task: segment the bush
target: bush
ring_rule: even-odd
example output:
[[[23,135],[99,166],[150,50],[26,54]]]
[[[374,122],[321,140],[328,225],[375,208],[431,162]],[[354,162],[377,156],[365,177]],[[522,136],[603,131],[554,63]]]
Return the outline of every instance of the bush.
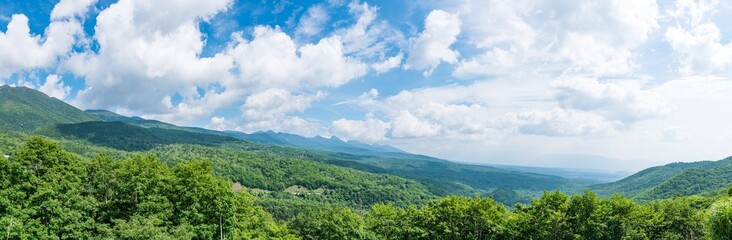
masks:
[[[708,220],[708,224],[710,232],[711,239],[718,240],[727,240],[732,239],[732,202],[728,199],[717,203],[712,206]]]

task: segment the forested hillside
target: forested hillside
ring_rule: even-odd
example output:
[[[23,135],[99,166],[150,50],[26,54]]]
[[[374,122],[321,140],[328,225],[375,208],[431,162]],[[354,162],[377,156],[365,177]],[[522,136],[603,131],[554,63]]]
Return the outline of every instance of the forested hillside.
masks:
[[[593,181],[511,171],[488,166],[466,165],[404,152],[387,146],[377,146],[320,137],[311,138],[270,132],[247,135],[178,126],[158,121],[123,116],[101,110],[84,112],[28,88],[2,88],[13,94],[2,95],[3,104],[14,107],[0,110],[9,127],[0,129],[0,226],[4,228],[6,239],[209,239],[218,238],[241,239],[631,239],[705,239],[732,236],[732,204],[725,191],[732,181],[732,159],[691,163],[677,163],[647,169],[617,182],[597,185]],[[253,136],[265,138],[273,144],[256,143],[249,140]],[[592,186],[600,197],[585,189]]]
[[[100,120],[95,117],[84,112],[62,101],[48,96],[35,90],[23,87],[10,87],[5,85],[0,87],[0,130],[9,131],[31,132],[39,127],[56,124],[69,123],[78,123],[88,121]]]
[[[547,192],[527,205],[518,205],[511,209],[489,198],[452,196],[431,201],[421,206],[410,205],[401,207],[390,204],[375,204],[367,211],[357,211],[335,204],[319,206],[304,206],[302,213],[278,222],[264,209],[254,203],[268,196],[254,196],[234,183],[215,176],[211,161],[191,159],[169,166],[170,161],[152,154],[134,154],[130,157],[116,158],[105,155],[88,158],[66,152],[57,143],[34,136],[8,157],[0,157],[0,224],[6,239],[281,239],[729,239],[732,229],[732,187],[724,196],[708,197],[677,197],[639,205],[619,195],[601,199],[590,191],[569,196],[559,191]]]
[[[403,199],[406,191],[420,191],[419,196],[445,196],[450,194],[495,196],[505,204],[526,203],[533,197],[539,196],[545,190],[560,189],[571,192],[578,192],[595,182],[578,179],[569,179],[556,176],[508,171],[492,167],[461,164],[421,155],[410,154],[389,146],[370,145],[356,142],[346,142],[334,137],[326,138],[318,136],[309,138],[291,134],[268,132],[249,134],[234,132],[222,132],[198,128],[182,127],[158,121],[124,116],[104,110],[92,110],[82,111],[32,89],[4,87],[3,99],[9,103],[30,102],[23,111],[3,110],[7,118],[17,122],[33,122],[38,119],[22,113],[29,112],[39,116],[64,116],[45,120],[24,128],[10,130],[43,135],[60,141],[75,153],[86,154],[97,147],[118,150],[115,154],[125,155],[129,152],[143,151],[150,152],[169,152],[173,145],[185,145],[189,149],[204,147],[207,151],[218,152],[209,156],[200,153],[193,155],[208,158],[222,155],[226,157],[213,162],[215,173],[233,180],[243,177],[231,175],[231,169],[242,169],[239,165],[252,163],[248,151],[272,157],[269,163],[249,168],[258,170],[274,167],[278,161],[288,162],[292,169],[310,169],[314,172],[332,172],[335,168],[340,173],[352,172],[366,176],[379,176],[392,175],[401,181],[417,182],[424,187],[395,190],[373,190],[369,199],[402,199],[398,202],[417,203],[428,197],[411,198],[407,201]],[[356,187],[341,191],[340,195],[366,194],[369,188]],[[348,206],[365,208],[374,202],[369,200],[358,200],[363,202],[350,202]],[[179,156],[171,156],[172,160],[192,153],[180,152]],[[252,174],[253,171],[240,171],[235,174]],[[363,183],[378,183],[373,179]],[[340,178],[334,178],[327,181],[336,181]],[[20,125],[14,123],[15,128]]]
[[[113,122],[91,121],[82,123],[68,124],[58,124],[37,129],[34,133],[60,139],[60,138],[79,139],[85,140],[92,144],[127,151],[146,151],[158,146],[174,144],[195,144],[207,146],[220,146],[226,143],[244,142],[235,138],[227,136],[207,134],[181,130],[161,128],[144,128],[120,122]]]
[[[732,157],[717,161],[704,161],[688,163],[674,163],[662,166],[649,168],[616,182],[591,187],[600,194],[606,196],[616,193],[623,194],[642,202],[653,200],[670,198],[676,196],[686,196],[702,194],[705,195],[716,195],[723,191],[725,187],[732,183]]]

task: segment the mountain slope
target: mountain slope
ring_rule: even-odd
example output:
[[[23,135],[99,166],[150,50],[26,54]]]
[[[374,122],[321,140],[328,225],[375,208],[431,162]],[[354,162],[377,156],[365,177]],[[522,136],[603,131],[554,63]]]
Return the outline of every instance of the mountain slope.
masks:
[[[199,133],[217,135],[228,135],[224,133],[217,131],[200,128],[192,127],[182,127],[167,123],[155,120],[151,120],[138,117],[129,117],[118,114],[110,111],[104,110],[94,109],[96,110],[85,110],[85,112],[98,118],[106,122],[120,122],[145,128],[155,128],[168,129]]]
[[[35,90],[24,87],[20,87],[0,86],[0,120],[0,129],[8,131],[15,131],[29,133],[40,127],[58,124],[78,123],[89,121],[98,121],[99,119],[80,110],[60,100],[53,98]]]
[[[597,185],[592,187],[598,194],[607,196],[613,193],[620,193],[640,201],[646,201],[669,198],[678,195],[690,195],[707,194],[716,192],[732,183],[732,156],[725,159],[717,161],[705,161],[686,163],[675,163],[649,168],[616,182]]]
[[[99,146],[104,146],[127,151],[140,151],[149,150],[157,146],[175,144],[195,144],[205,146],[218,146],[227,143],[242,142],[242,140],[227,136],[207,134],[174,129],[158,128],[145,128],[128,124],[121,122],[110,122],[93,121],[73,124],[59,124],[39,129],[35,133],[55,138],[69,138],[82,139]]]
[[[340,168],[345,167],[363,173],[395,176],[399,179],[410,179],[424,185],[433,195],[444,195],[457,194],[462,195],[489,194],[501,188],[500,195],[511,196],[513,191],[521,197],[529,197],[541,195],[542,191],[560,189],[570,192],[580,191],[593,182],[539,174],[515,172],[492,167],[461,164],[421,155],[410,154],[389,146],[372,145],[355,142],[347,142],[335,137],[327,138],[318,136],[310,138],[292,134],[268,132],[249,134],[234,132],[222,132],[197,128],[182,127],[167,123],[135,117],[128,117],[102,110],[90,110],[84,113],[67,105],[68,110],[91,118],[105,120],[71,123],[63,123],[42,127],[32,132],[51,137],[55,139],[68,140],[82,145],[89,144],[126,151],[141,151],[150,152],[165,146],[190,145],[210,147],[214,149],[228,149],[248,151],[260,151],[264,154],[277,158],[294,158]],[[58,100],[45,97],[35,102],[49,104]],[[28,95],[46,96],[41,93],[28,89]],[[215,168],[225,172],[238,167],[232,165],[224,168]],[[387,190],[377,194],[390,194]],[[56,111],[51,108],[43,113]],[[12,116],[21,119],[25,116]],[[341,181],[336,178],[329,181]],[[304,167],[297,165],[292,168]],[[379,199],[380,195],[372,198]]]

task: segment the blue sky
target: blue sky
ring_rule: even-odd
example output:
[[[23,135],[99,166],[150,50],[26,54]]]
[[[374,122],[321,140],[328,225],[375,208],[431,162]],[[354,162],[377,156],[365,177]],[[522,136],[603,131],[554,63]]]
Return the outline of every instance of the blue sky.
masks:
[[[542,1],[458,0],[438,1],[243,1],[239,0],[181,1],[106,0],[20,1],[0,0],[0,83],[35,88],[84,109],[102,109],[185,125],[248,132],[271,130],[301,134],[332,136],[372,143],[389,144],[411,151],[455,160],[523,165],[626,170],[667,162],[718,159],[731,155],[732,137],[732,95],[732,3],[712,0]]]

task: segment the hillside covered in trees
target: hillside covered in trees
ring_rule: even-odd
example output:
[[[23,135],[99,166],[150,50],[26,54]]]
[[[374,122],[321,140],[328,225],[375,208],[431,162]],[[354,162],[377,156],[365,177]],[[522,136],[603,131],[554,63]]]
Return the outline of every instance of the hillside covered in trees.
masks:
[[[336,202],[363,209],[376,202],[416,203],[439,196],[454,194],[471,196],[476,194],[494,196],[505,204],[511,205],[518,202],[528,203],[532,197],[540,196],[544,190],[560,189],[576,194],[597,181],[567,178],[550,175],[505,170],[493,167],[462,164],[426,156],[407,153],[389,146],[370,145],[351,141],[346,142],[336,138],[313,137],[309,138],[291,134],[264,132],[248,134],[229,131],[225,132],[189,127],[182,127],[158,121],[124,116],[104,110],[91,110],[83,111],[35,90],[23,87],[3,87],[4,95],[0,100],[0,104],[10,106],[23,105],[22,109],[14,108],[0,108],[0,117],[12,120],[7,130],[1,133],[12,139],[7,142],[20,142],[32,135],[42,135],[58,141],[71,152],[91,158],[101,152],[112,155],[128,156],[137,152],[143,152],[166,156],[166,162],[172,163],[187,160],[192,156],[211,159],[215,174],[232,181],[239,181],[245,178],[259,178],[253,182],[241,182],[244,187],[258,189],[257,194],[271,195],[281,203],[289,205],[302,205],[289,194],[283,194],[288,187],[304,187],[310,190],[321,189],[324,194],[297,196],[313,204]],[[281,181],[272,176],[283,176],[294,172],[300,181],[289,181],[287,186],[268,183]],[[35,116],[45,116],[45,120],[21,129],[17,123],[36,122]],[[364,199],[352,200],[343,198],[367,195]],[[299,209],[287,207],[278,209]]]
[[[239,188],[237,184],[215,176],[210,160],[190,160],[170,165],[154,154],[135,154],[131,157],[119,158],[104,155],[88,158],[66,152],[58,143],[34,136],[8,157],[0,157],[0,224],[6,239],[287,239],[729,239],[732,233],[732,188],[724,195],[712,197],[678,197],[637,205],[634,201],[618,195],[601,199],[590,191],[569,196],[559,191],[549,192],[527,204],[521,204],[509,208],[489,198],[452,196],[431,200],[423,205],[396,206],[392,204],[373,204],[368,211],[360,211],[337,205],[303,207],[303,211],[289,219],[277,220],[256,202],[261,198]]]
[[[104,110],[83,111],[30,89],[4,87],[0,117],[8,120],[0,132],[0,172],[0,225],[7,239],[391,239],[728,239],[732,219],[727,188],[731,182],[729,160],[671,164],[647,169],[617,182],[602,184],[592,181],[455,163],[425,156],[411,154],[389,147],[317,137],[311,138],[271,132],[248,134],[182,127],[162,122],[118,115]]]

